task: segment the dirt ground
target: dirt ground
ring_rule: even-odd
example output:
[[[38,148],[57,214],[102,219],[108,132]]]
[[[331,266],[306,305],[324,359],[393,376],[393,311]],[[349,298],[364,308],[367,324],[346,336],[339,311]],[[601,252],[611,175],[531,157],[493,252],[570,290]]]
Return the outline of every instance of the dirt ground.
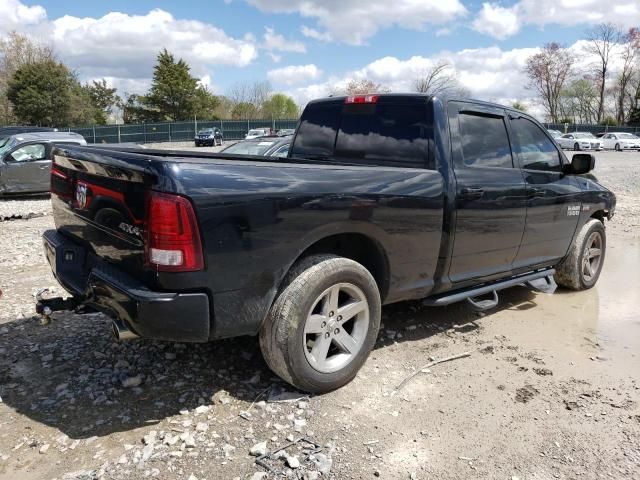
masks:
[[[599,153],[595,175],[619,196],[616,217],[607,223],[608,252],[600,282],[592,290],[578,293],[559,290],[551,296],[516,287],[502,293],[500,307],[481,316],[462,303],[444,308],[425,308],[418,302],[386,306],[377,346],[354,382],[333,393],[310,397],[293,391],[266,368],[255,338],[242,338],[201,345],[174,344],[141,340],[120,344],[112,338],[107,318],[100,314],[80,316],[67,312],[56,313],[52,324],[42,327],[34,316],[34,292],[47,286],[60,292],[41,253],[40,233],[53,226],[48,198],[0,201],[0,239],[0,393],[0,480],[31,479],[241,479],[280,478],[270,468],[290,478],[489,479],[640,479],[640,153]],[[393,392],[401,380],[433,360],[467,352],[471,355],[421,371],[403,389]],[[283,454],[260,467],[252,455],[281,448],[295,441]]]

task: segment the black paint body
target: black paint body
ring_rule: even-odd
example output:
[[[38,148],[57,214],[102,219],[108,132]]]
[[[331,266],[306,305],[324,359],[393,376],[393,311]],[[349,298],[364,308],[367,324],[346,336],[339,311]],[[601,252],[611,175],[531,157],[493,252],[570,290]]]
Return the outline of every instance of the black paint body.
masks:
[[[557,264],[566,254],[577,229],[591,217],[612,217],[616,197],[590,177],[520,169],[518,155],[513,153],[514,168],[487,168],[463,165],[457,116],[461,110],[488,112],[503,119],[511,139],[510,117],[524,115],[496,105],[465,101],[443,101],[432,96],[382,96],[422,105],[432,126],[427,132],[424,168],[353,164],[293,158],[273,162],[270,158],[148,150],[138,153],[124,149],[60,147],[54,151],[55,167],[69,177],[64,181],[53,175],[52,196],[57,232],[85,252],[75,268],[66,269],[60,260],[50,259],[61,283],[76,295],[85,295],[88,302],[115,313],[141,334],[167,339],[161,332],[164,319],[157,308],[153,318],[139,319],[136,313],[122,313],[127,300],[102,288],[96,293],[89,276],[97,262],[121,273],[124,285],[136,284],[137,295],[173,295],[206,294],[208,309],[184,307],[185,335],[175,330],[176,309],[172,309],[172,331],[169,339],[195,341],[257,333],[289,268],[307,252],[346,251],[373,271],[384,303],[422,298]],[[149,190],[177,193],[191,199],[197,216],[205,255],[205,270],[188,273],[158,273],[144,265],[144,201]],[[78,182],[86,186],[88,198],[80,209],[75,190]],[[141,321],[155,323],[154,329],[135,328]]]

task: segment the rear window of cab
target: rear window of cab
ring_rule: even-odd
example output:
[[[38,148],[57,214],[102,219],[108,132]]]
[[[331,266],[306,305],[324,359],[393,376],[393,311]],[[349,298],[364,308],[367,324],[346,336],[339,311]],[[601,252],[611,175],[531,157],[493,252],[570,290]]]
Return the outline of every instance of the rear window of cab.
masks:
[[[421,168],[433,168],[428,160],[429,140],[432,136],[432,119],[426,98],[420,101],[410,100],[378,101],[374,103],[347,103],[343,100],[312,103],[305,109],[292,150],[292,157],[303,157],[330,162]]]

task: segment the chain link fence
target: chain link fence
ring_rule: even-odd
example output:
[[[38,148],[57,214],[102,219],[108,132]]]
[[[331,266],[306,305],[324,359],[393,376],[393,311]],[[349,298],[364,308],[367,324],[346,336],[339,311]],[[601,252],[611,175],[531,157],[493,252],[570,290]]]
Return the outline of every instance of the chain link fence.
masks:
[[[192,141],[198,131],[204,128],[218,127],[222,131],[225,140],[242,140],[249,130],[256,128],[270,128],[274,133],[282,129],[295,129],[298,121],[297,119],[287,119],[285,120],[227,120],[205,121],[148,123],[82,127],[73,127],[66,129],[59,129],[81,134],[88,143],[148,143],[169,142]]]

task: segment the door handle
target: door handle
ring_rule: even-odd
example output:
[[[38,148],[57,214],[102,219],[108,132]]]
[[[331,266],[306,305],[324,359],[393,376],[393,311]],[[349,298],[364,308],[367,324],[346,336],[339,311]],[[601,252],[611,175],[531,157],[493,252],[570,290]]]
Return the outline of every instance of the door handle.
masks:
[[[484,189],[477,187],[467,187],[461,189],[460,194],[464,199],[478,199],[482,197],[484,193]]]
[[[528,198],[532,199],[533,198],[541,198],[546,196],[546,191],[542,189],[534,188],[528,190]]]
[[[40,166],[39,169],[44,170],[51,168],[48,166]]]

